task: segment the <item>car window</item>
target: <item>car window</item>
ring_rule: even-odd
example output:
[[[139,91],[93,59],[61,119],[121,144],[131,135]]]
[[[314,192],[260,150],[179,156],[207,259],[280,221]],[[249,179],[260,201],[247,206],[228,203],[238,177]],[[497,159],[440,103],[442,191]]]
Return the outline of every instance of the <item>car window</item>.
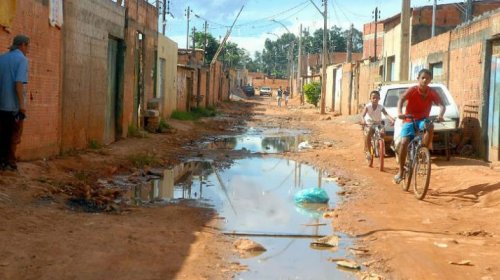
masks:
[[[397,103],[399,99],[399,96],[404,93],[407,89],[408,88],[396,88],[394,89],[389,89],[387,92],[386,97],[384,101],[384,107],[388,108],[393,107],[397,107]],[[436,92],[437,92],[442,102],[445,106],[449,105],[450,103],[446,96],[441,87],[430,87]]]

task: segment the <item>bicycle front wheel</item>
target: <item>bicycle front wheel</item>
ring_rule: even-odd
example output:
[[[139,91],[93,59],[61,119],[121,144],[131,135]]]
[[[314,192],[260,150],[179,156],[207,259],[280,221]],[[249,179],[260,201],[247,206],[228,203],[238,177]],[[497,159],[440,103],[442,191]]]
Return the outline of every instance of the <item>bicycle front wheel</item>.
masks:
[[[379,170],[382,171],[383,171],[384,167],[384,163],[385,149],[385,143],[383,139],[379,139],[378,142],[378,148],[379,166]]]
[[[414,182],[413,186],[414,190],[414,194],[417,199],[422,200],[425,196],[427,192],[429,186],[431,173],[431,164],[430,153],[427,147],[420,147],[417,152],[415,165],[413,174],[414,178]]]

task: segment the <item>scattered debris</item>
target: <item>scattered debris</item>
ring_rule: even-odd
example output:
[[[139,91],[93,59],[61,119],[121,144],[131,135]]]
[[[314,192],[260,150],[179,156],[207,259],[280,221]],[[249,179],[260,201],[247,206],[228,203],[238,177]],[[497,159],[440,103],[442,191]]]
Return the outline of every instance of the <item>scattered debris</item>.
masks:
[[[448,244],[444,243],[434,242],[434,245],[440,248],[447,248],[448,246]]]
[[[298,144],[298,149],[299,151],[307,149],[311,149],[313,148],[312,145],[310,145],[308,141],[305,141]]]
[[[0,192],[0,201],[6,202],[10,202],[11,201],[10,197],[6,194],[2,192]]]
[[[340,237],[335,235],[329,235],[331,236],[327,236],[320,238],[316,239],[315,241],[311,242],[311,247],[316,248],[325,248],[338,247]]]
[[[338,213],[337,215],[333,209],[332,211],[328,211],[324,213],[323,214],[323,218],[333,219],[334,218],[338,217]]]
[[[260,244],[256,242],[249,239],[243,238],[241,238],[236,240],[233,244],[234,247],[241,252],[263,252],[267,250]]]
[[[369,253],[369,250],[365,248],[355,247],[350,247],[352,248],[348,248],[351,253],[355,255],[365,255]]]
[[[304,226],[325,226],[328,224],[324,223],[315,223],[311,224],[304,224]]]
[[[492,234],[481,229],[482,230],[477,230],[463,231],[458,233],[458,235],[467,236],[467,237],[474,236],[488,237],[492,237],[493,236]]]
[[[338,260],[340,261],[336,261],[336,264],[341,267],[351,269],[361,269],[361,266],[355,262],[350,260]]]
[[[371,261],[363,262],[362,264],[367,267],[371,266],[372,265],[378,261],[375,260],[369,260]]]
[[[364,272],[366,273],[362,273],[361,278],[361,280],[383,280],[384,278],[382,276],[378,275],[379,274]]]
[[[449,264],[455,265],[468,266],[473,266],[472,262],[469,260],[464,260],[457,262],[453,261],[449,261]]]

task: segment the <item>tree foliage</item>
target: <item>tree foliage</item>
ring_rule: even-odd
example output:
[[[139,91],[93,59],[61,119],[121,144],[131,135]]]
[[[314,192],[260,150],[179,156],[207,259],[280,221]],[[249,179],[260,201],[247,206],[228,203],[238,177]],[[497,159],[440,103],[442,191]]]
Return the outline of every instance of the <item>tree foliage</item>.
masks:
[[[293,34],[286,33],[273,40],[267,38],[264,44],[264,48],[261,52],[257,51],[252,59],[247,50],[232,42],[227,42],[225,46],[219,55],[218,60],[223,62],[230,67],[239,68],[246,68],[252,72],[264,72],[266,75],[277,78],[286,78],[291,74],[290,54],[297,66],[299,38]],[[329,52],[347,52],[347,39],[349,38],[350,30],[345,30],[336,26],[332,26],[327,33],[327,44]],[[302,41],[302,46],[303,54],[314,54],[321,53],[323,46],[323,29],[317,29],[311,33],[307,30],[303,32]],[[195,44],[196,48],[205,49],[205,61],[208,63],[212,60],[220,44],[211,34],[202,32],[195,32]],[[353,29],[353,52],[361,52],[363,44],[362,38],[362,34],[359,30]]]
[[[321,83],[319,82],[312,82],[308,84],[305,84],[303,88],[304,90],[304,94],[306,98],[306,102],[307,102],[317,107],[321,94]]]

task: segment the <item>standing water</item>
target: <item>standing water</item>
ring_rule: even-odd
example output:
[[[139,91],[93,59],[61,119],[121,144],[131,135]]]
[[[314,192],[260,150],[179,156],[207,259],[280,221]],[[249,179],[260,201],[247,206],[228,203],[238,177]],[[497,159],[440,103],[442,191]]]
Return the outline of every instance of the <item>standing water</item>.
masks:
[[[149,186],[135,188],[130,198],[137,203],[160,201],[170,202],[184,200],[214,207],[223,218],[222,231],[260,243],[267,250],[261,254],[250,258],[243,258],[239,261],[249,269],[239,274],[236,279],[355,279],[354,274],[340,270],[329,259],[346,258],[346,247],[351,246],[351,240],[343,235],[333,232],[330,219],[323,218],[323,212],[328,208],[335,208],[338,199],[336,194],[339,188],[335,183],[323,177],[323,172],[308,165],[270,155],[264,157],[248,155],[247,158],[235,160],[223,166],[218,166],[214,162],[200,161],[188,162],[164,171],[163,179],[155,181]],[[276,145],[287,146],[283,139],[256,138],[256,136],[246,136],[229,140],[233,148],[251,145],[253,151],[280,150]],[[330,199],[328,204],[305,207],[294,204],[294,195],[301,190],[318,186],[325,190]],[[333,234],[340,235],[340,245],[334,249],[320,250],[312,248],[310,244],[318,237]],[[296,142],[296,137],[291,137],[290,141]]]

